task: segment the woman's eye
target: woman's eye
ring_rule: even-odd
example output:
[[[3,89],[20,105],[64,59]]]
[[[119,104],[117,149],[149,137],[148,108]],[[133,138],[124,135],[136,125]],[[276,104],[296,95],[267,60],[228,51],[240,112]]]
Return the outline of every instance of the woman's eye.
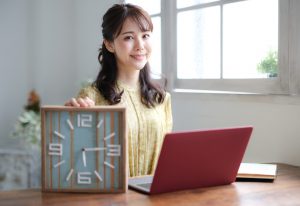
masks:
[[[128,40],[132,40],[134,38],[131,36],[127,36],[123,39]]]
[[[146,39],[150,38],[150,34],[145,34],[144,33],[143,38]]]

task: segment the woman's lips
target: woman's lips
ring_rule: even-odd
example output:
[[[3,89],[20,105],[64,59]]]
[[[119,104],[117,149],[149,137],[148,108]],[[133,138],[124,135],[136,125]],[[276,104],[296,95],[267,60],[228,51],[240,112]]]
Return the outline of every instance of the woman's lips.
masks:
[[[137,60],[144,60],[146,56],[145,54],[141,54],[143,55],[140,54],[138,55],[131,55],[131,57]]]

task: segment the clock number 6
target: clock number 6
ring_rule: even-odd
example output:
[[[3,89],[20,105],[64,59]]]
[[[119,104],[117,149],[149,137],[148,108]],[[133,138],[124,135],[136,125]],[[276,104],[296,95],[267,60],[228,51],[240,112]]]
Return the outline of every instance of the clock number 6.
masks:
[[[91,177],[91,172],[78,172],[77,175],[77,183],[80,184],[91,184],[91,179],[90,175]]]

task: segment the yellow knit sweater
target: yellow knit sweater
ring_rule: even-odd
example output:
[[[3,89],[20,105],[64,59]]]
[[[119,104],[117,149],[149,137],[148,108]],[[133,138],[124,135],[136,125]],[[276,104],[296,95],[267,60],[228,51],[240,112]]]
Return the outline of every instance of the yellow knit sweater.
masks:
[[[127,112],[128,149],[129,161],[129,173],[130,177],[135,176],[154,174],[153,173],[155,169],[162,144],[164,137],[164,135],[172,130],[172,123],[171,98],[169,93],[167,93],[164,102],[153,108],[146,107],[141,101],[141,94],[139,88],[131,88],[124,84],[118,82],[118,87],[120,91],[124,90],[121,101],[119,105],[126,106]],[[110,105],[104,98],[96,87],[92,86],[88,86],[79,92],[78,97],[88,97],[95,101],[95,105]]]

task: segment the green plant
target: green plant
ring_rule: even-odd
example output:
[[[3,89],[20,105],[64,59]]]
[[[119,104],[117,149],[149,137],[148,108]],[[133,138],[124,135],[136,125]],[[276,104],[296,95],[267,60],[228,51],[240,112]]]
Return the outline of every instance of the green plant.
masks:
[[[267,55],[257,66],[257,71],[261,73],[265,73],[268,74],[269,77],[276,77],[278,74],[278,53],[279,52],[270,50]]]
[[[26,142],[24,143],[26,143],[32,146],[33,145],[40,145],[41,134],[40,127],[41,123],[40,116],[40,99],[36,92],[35,91],[31,91],[28,98],[27,105],[24,106],[24,110],[20,116],[19,117],[14,127],[14,131],[12,132],[12,136],[15,137],[20,138]]]

